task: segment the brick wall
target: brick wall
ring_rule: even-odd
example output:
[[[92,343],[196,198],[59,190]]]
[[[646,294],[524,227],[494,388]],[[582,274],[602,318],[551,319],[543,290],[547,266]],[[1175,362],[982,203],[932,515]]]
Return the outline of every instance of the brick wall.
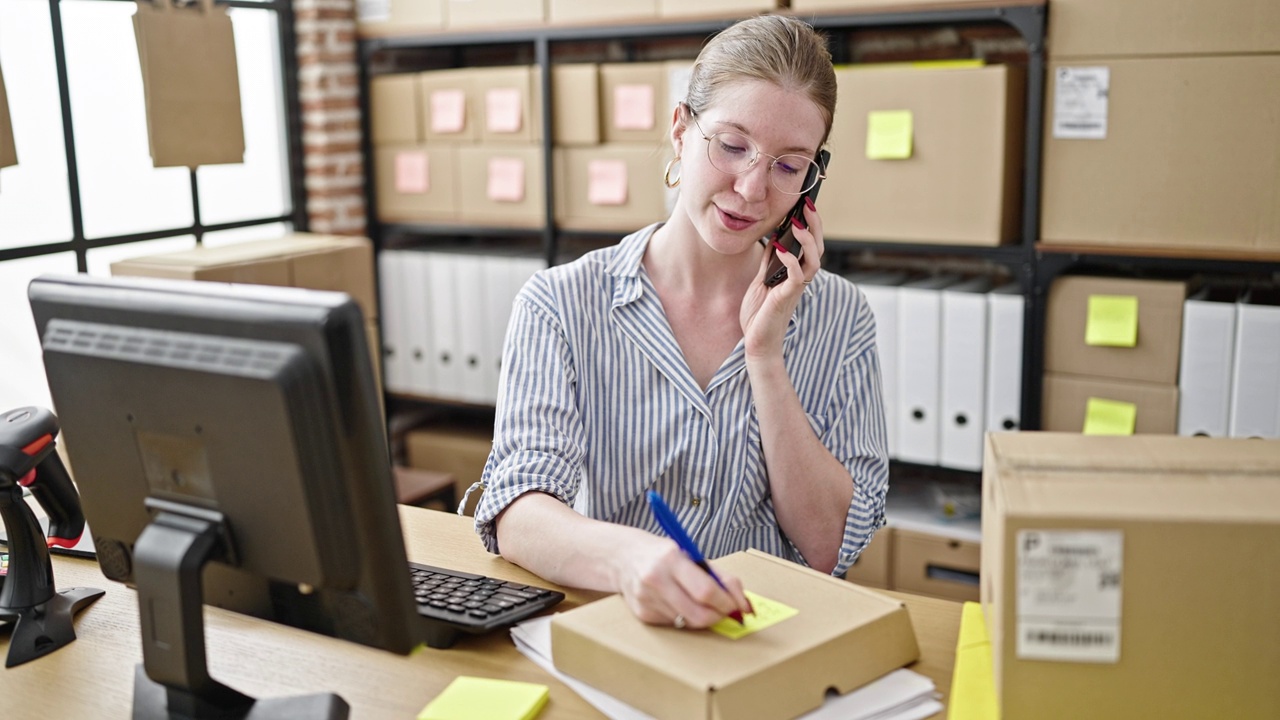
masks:
[[[354,0],[294,0],[302,127],[302,134],[308,218],[312,232],[357,235],[365,234],[365,216],[363,157],[361,150],[359,90]]]

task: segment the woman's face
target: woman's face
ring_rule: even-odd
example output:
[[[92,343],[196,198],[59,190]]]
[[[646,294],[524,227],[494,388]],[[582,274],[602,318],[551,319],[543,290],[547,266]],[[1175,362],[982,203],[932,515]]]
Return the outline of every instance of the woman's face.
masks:
[[[774,228],[800,197],[781,192],[771,184],[769,174],[773,156],[792,154],[813,158],[825,133],[825,125],[818,106],[803,93],[789,91],[771,82],[753,79],[745,79],[723,87],[708,106],[694,120],[686,113],[684,122],[675,123],[672,134],[675,150],[681,159],[681,190],[676,212],[683,212],[706,244],[720,254],[737,254],[745,251]],[[724,130],[747,136],[762,152],[755,165],[740,175],[726,174],[712,166],[708,157],[708,137]]]

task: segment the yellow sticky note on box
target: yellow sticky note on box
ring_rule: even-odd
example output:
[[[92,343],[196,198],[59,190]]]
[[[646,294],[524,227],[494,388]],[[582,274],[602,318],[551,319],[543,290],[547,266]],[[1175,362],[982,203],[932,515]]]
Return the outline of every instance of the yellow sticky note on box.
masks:
[[[755,612],[744,616],[744,621],[741,625],[736,621],[726,617],[710,627],[711,630],[730,639],[736,640],[764,629],[797,615],[799,611],[780,602],[763,597],[750,591],[744,591]]]
[[[1090,295],[1088,300],[1085,343],[1091,346],[1136,347],[1138,328],[1138,298],[1134,296],[1106,295]]]
[[[878,160],[908,159],[912,156],[913,146],[913,115],[911,110],[893,110],[891,111],[869,111],[868,116],[868,126],[866,142],[866,155],[868,159]]]
[[[537,716],[549,699],[549,690],[547,686],[539,684],[478,677],[458,676],[418,714],[417,720],[531,720]]]
[[[1087,401],[1083,435],[1133,435],[1135,430],[1137,409],[1135,404],[1119,401],[1090,397]]]

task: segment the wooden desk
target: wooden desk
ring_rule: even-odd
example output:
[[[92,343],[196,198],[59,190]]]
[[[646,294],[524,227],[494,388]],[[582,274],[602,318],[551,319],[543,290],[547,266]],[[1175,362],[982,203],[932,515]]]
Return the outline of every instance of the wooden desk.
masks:
[[[351,719],[375,720],[412,718],[459,673],[543,683],[550,687],[550,701],[542,716],[548,720],[604,717],[576,694],[518,653],[507,632],[465,637],[451,650],[424,649],[406,657],[213,608],[205,608],[207,651],[211,676],[256,698],[334,691],[351,704]],[[107,589],[107,594],[76,617],[76,641],[50,655],[15,668],[0,669],[0,715],[9,720],[47,720],[51,718],[129,718],[135,665],[141,661],[136,595],[130,588],[104,579],[94,561],[56,555],[54,565],[57,587],[89,586]],[[467,518],[425,509],[400,506],[409,559],[548,587],[546,582],[485,551]],[[888,592],[904,601],[911,613],[922,656],[911,668],[933,679],[943,696],[949,691],[960,616],[960,603]],[[566,610],[598,598],[600,593],[567,590],[568,597],[557,609]],[[8,651],[7,633],[0,642],[0,655]]]

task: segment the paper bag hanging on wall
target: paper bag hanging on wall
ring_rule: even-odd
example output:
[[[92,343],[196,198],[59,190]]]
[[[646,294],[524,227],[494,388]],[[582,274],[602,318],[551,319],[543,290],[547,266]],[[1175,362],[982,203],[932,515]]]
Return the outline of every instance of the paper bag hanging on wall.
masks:
[[[137,11],[133,19],[143,81],[150,152],[155,167],[195,166],[225,163],[242,163],[245,146],[233,28],[226,7],[214,7],[213,0],[199,0],[191,5],[175,7],[174,0],[137,0]]]
[[[7,97],[2,70],[0,70],[0,168],[16,165],[17,161],[16,149],[11,118],[9,112]]]

